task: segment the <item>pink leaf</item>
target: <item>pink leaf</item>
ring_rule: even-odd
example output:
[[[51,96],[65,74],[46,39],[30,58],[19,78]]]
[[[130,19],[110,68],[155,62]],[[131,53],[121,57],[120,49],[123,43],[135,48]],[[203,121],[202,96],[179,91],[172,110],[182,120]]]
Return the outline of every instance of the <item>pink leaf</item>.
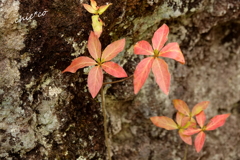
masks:
[[[159,86],[166,95],[168,95],[169,90],[170,86],[170,78],[171,80],[170,74],[168,70],[168,66],[165,61],[159,58],[155,58],[155,59],[152,66],[152,70],[156,81]]]
[[[127,77],[127,75],[123,68],[116,63],[112,62],[108,62],[104,63],[101,65],[104,70],[105,71],[109,74],[118,78]]]
[[[193,107],[191,115],[192,117],[198,114],[202,111],[208,107],[209,103],[209,101],[204,101],[202,102],[201,102],[197,104]]]
[[[183,131],[184,136],[185,135],[189,135],[190,136],[195,134],[201,131],[201,129],[199,128],[189,128]]]
[[[173,102],[174,106],[176,109],[177,110],[185,115],[190,116],[190,112],[189,108],[185,102],[179,99],[174,99]]]
[[[183,129],[180,129],[178,133],[179,133],[180,138],[186,143],[190,145],[192,145],[192,140],[191,136],[185,135],[183,133]]]
[[[88,78],[88,83],[89,91],[91,94],[93,98],[97,95],[102,86],[103,80],[103,74],[102,70],[100,66],[96,66],[92,68],[89,73]]]
[[[142,41],[137,42],[134,47],[134,53],[138,55],[154,55],[154,53],[151,45],[146,41],[142,40]]]
[[[185,63],[184,57],[179,47],[178,43],[174,42],[173,43],[169,43],[164,47],[163,48],[160,53],[160,56],[164,57],[171,58],[183,64]]]
[[[83,4],[84,7],[89,13],[96,14],[97,12],[94,8],[87,4]]]
[[[165,24],[163,24],[154,34],[152,39],[153,49],[156,50],[160,51],[161,50],[163,46],[166,42],[168,38],[169,29],[167,25]]]
[[[102,54],[101,61],[102,59],[102,62],[111,60],[112,59],[119,53],[122,51],[123,51],[125,44],[125,39],[120,39],[122,40],[118,40],[108,45],[105,49]]]
[[[196,115],[196,118],[197,122],[201,128],[203,127],[205,122],[206,118],[204,111],[201,111],[200,113]]]
[[[204,144],[206,135],[202,130],[200,133],[199,132],[195,139],[195,148],[197,152],[200,152]]]
[[[88,57],[84,56],[80,56],[82,57],[79,57],[73,60],[71,64],[63,71],[63,73],[65,72],[69,72],[74,73],[79,69],[87,66],[91,66],[96,64],[96,62],[92,59]]]
[[[223,115],[218,115],[212,118],[208,124],[207,123],[206,130],[214,130],[219,127],[223,126],[226,120],[230,115],[231,114],[221,114]]]
[[[95,34],[93,34],[95,33],[91,31],[88,41],[88,48],[89,52],[94,59],[96,60],[101,57],[101,44],[99,40]]]
[[[154,125],[158,126],[159,127],[163,128],[167,130],[171,130],[178,129],[178,127],[176,123],[170,118],[163,116],[154,116],[156,117],[151,117],[150,119]]]
[[[154,58],[153,57],[150,57],[143,59],[137,66],[134,73],[134,93],[137,94],[145,82],[150,72]]]

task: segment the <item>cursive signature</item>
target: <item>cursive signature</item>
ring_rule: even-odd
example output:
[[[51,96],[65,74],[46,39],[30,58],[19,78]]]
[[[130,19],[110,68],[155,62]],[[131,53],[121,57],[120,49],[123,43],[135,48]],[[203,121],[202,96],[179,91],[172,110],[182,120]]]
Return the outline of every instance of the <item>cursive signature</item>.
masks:
[[[29,13],[27,13],[27,16],[23,17],[20,15],[20,17],[14,21],[16,22],[14,23],[19,23],[23,21],[29,21],[36,17],[41,17],[45,16],[48,11],[46,10],[42,11],[44,12],[40,12],[36,11],[33,13],[29,15]]]

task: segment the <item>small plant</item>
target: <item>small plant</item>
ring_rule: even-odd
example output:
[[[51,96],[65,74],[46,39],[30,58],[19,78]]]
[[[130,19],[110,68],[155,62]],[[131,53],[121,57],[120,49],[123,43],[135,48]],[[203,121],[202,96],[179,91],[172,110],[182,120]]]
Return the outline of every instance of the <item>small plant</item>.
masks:
[[[170,74],[168,70],[168,66],[165,62],[165,61],[158,57],[165,57],[175,59],[175,60],[180,62],[180,63],[184,64],[185,62],[183,55],[179,47],[178,43],[175,42],[167,44],[168,45],[164,46],[168,38],[169,29],[167,25],[163,24],[154,34],[152,40],[152,46],[146,41],[143,40],[138,42],[134,47],[134,52],[135,54],[144,55],[150,55],[150,57],[145,58],[138,64],[134,73],[134,93],[137,94],[145,82],[149,74],[151,69],[152,69],[156,81],[159,86],[165,94],[168,94],[170,85]]]
[[[186,143],[190,145],[192,145],[192,140],[191,135],[198,133],[198,134],[195,139],[195,148],[197,152],[200,152],[204,144],[205,140],[205,135],[204,131],[207,131],[214,130],[219,127],[223,126],[226,120],[230,115],[231,114],[226,114],[218,115],[212,118],[209,123],[205,126],[204,126],[206,118],[204,111],[208,106],[209,102],[207,101],[201,102],[194,106],[191,113],[187,105],[184,101],[178,99],[174,99],[173,102],[174,106],[177,111],[176,118],[176,123],[173,119],[163,116],[159,116],[151,117],[150,119],[154,125],[169,130],[179,129],[179,135],[182,140]],[[193,118],[196,117],[196,120]]]
[[[90,4],[92,5],[84,4],[83,3],[84,8],[90,13],[95,14],[92,17],[92,25],[95,35],[99,38],[102,32],[104,23],[103,22],[99,17],[99,15],[103,14],[112,3],[106,4],[108,5],[101,6],[97,6],[97,2],[94,0],[90,0]]]
[[[164,57],[173,59],[183,64],[186,62],[177,42],[168,43],[165,47],[164,45],[168,39],[169,27],[164,23],[154,34],[152,38],[152,47],[148,42],[144,40],[137,42],[134,46],[134,54],[141,55],[150,56],[140,61],[135,70],[133,75],[127,77],[127,73],[125,71],[121,66],[116,63],[111,61],[119,53],[124,50],[125,44],[125,38],[116,41],[110,44],[102,51],[101,43],[99,39],[103,30],[103,22],[99,16],[107,10],[111,3],[103,6],[98,7],[95,0],[90,0],[90,5],[86,4],[83,4],[84,8],[89,12],[93,14],[92,18],[92,25],[93,29],[90,33],[87,46],[89,52],[92,58],[85,56],[81,56],[73,60],[72,62],[63,72],[68,72],[75,73],[78,69],[86,67],[91,67],[88,76],[87,82],[89,91],[92,97],[95,98],[101,89],[101,103],[104,120],[104,126],[105,142],[107,149],[107,156],[109,160],[111,160],[111,147],[107,129],[107,112],[105,108],[105,95],[103,88],[105,84],[118,83],[133,77],[134,94],[137,94],[144,84],[152,68],[155,79],[160,88],[165,94],[169,94],[170,83],[171,77],[169,72],[167,63],[159,57]],[[179,135],[184,142],[192,146],[192,140],[191,135],[198,133],[195,140],[195,147],[198,153],[201,150],[205,140],[205,131],[213,130],[223,125],[230,114],[219,115],[212,118],[208,124],[204,127],[205,119],[204,108],[205,110],[210,102],[206,101],[199,103],[193,107],[192,111],[190,111],[187,105],[184,101],[176,99],[173,103],[178,112],[176,115],[176,122],[170,118],[163,116],[150,117],[151,120],[156,126],[170,130],[178,129]],[[127,78],[111,82],[103,82],[104,72],[118,78],[128,77]],[[185,152],[185,158],[187,153]]]
[[[88,41],[88,49],[90,54],[94,59],[94,60],[88,57],[84,56],[79,57],[73,60],[72,63],[62,72],[70,72],[75,73],[78,69],[83,68],[87,66],[94,66],[90,71],[88,75],[88,83],[89,91],[91,94],[93,98],[97,95],[102,86],[103,82],[103,73],[102,69],[109,74],[118,78],[127,77],[127,75],[123,68],[116,63],[109,61],[112,59],[120,52],[124,49],[125,43],[125,39],[122,39],[114,42],[108,45],[102,53],[101,50],[101,44],[99,40],[96,35],[92,32],[91,31]]]

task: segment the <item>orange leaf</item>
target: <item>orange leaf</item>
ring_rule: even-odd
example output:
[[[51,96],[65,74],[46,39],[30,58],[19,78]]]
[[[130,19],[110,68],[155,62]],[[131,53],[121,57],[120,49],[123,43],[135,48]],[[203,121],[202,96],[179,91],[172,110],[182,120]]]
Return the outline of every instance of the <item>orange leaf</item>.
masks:
[[[161,51],[159,56],[170,58],[171,58],[183,64],[185,63],[185,61],[182,53],[179,47],[178,43],[174,42],[173,43],[169,43],[164,47],[163,48]]]
[[[182,126],[182,121],[185,116],[185,115],[179,112],[177,112],[176,117],[176,121],[179,126]]]
[[[191,115],[192,117],[198,114],[202,111],[207,108],[210,102],[208,101],[204,101],[202,102],[201,102],[197,104],[193,107]]]
[[[192,140],[191,136],[185,135],[183,133],[184,130],[182,129],[180,129],[178,133],[179,133],[180,138],[186,143],[190,145],[192,145]]]
[[[101,44],[99,40],[95,34],[93,34],[95,33],[91,31],[88,41],[88,48],[89,52],[94,59],[96,60],[100,58],[101,56]]]
[[[88,78],[88,83],[89,91],[91,94],[93,98],[97,95],[102,86],[103,80],[103,74],[102,70],[100,66],[96,66],[92,68],[89,73]]]
[[[194,125],[192,121],[191,123],[190,117],[186,117],[186,115],[182,120],[181,127],[184,128],[188,128],[189,126],[193,126]]]
[[[142,41],[137,42],[134,47],[134,54],[141,55],[154,55],[154,53],[151,45],[146,41],[142,40]]]
[[[202,130],[200,133],[199,132],[195,139],[195,148],[197,152],[200,152],[204,144],[206,135]]]
[[[173,102],[174,106],[176,109],[177,110],[185,115],[190,116],[190,111],[186,103],[183,101],[179,99],[174,99]]]
[[[88,57],[84,56],[80,56],[82,57],[79,57],[73,60],[72,63],[61,73],[68,72],[74,73],[79,69],[87,66],[91,66],[96,64],[96,62],[92,59]]]
[[[223,115],[218,115],[212,118],[208,124],[207,123],[206,130],[214,130],[219,127],[223,126],[226,120],[230,115],[231,114],[221,114]]]
[[[196,118],[197,122],[201,128],[203,127],[205,122],[206,118],[204,111],[201,111],[200,113],[196,115]]]
[[[98,11],[99,15],[100,15],[105,12],[106,9],[111,5],[112,5],[112,3],[108,3],[110,4],[104,5],[98,8],[100,9]]]
[[[102,67],[104,70],[105,71],[109,74],[118,78],[127,77],[127,75],[123,68],[116,63],[112,62],[105,62],[107,63],[103,63],[102,66]]]
[[[116,55],[122,51],[123,51],[123,50],[125,46],[125,39],[122,39],[118,40],[108,45],[104,50],[102,54],[101,61],[102,59],[102,62],[111,60],[112,59],[115,57],[116,57]]]
[[[199,128],[189,128],[183,131],[184,136],[185,135],[189,135],[190,136],[195,134],[201,131],[201,129]]]
[[[95,14],[97,13],[97,9],[96,11],[94,8],[87,4],[83,4],[84,8],[90,13]]]
[[[137,66],[134,73],[134,93],[137,94],[145,82],[150,72],[154,58],[153,57],[150,57],[143,59]]]
[[[93,9],[97,10],[98,9],[97,6],[97,2],[94,0],[90,0],[91,5],[93,8]]]
[[[188,122],[186,126],[183,127],[190,128],[191,127],[192,128],[196,128],[197,127],[197,123],[194,118],[192,118],[189,120],[189,124]]]
[[[171,130],[178,129],[178,127],[176,123],[170,118],[163,116],[154,116],[156,117],[151,117],[150,119],[154,125],[158,126],[159,127],[163,128],[167,130]]]
[[[160,51],[161,50],[163,46],[166,42],[168,38],[169,29],[167,25],[165,24],[163,24],[154,34],[152,40],[153,49],[156,50]]]
[[[166,95],[168,95],[169,90],[170,86],[170,78],[171,80],[170,74],[168,70],[168,66],[165,61],[159,58],[155,58],[155,59],[152,66],[152,70],[156,81],[159,86]]]

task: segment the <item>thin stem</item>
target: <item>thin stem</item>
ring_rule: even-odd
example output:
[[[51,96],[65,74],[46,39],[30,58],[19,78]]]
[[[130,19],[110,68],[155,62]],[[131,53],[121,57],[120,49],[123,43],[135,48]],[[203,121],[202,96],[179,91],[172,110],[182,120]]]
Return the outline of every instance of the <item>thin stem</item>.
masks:
[[[184,159],[182,160],[187,160],[187,156],[188,148],[188,144],[186,144],[184,156]]]
[[[117,83],[122,82],[133,77],[133,75],[132,75],[128,77],[120,80],[111,82],[107,82],[103,83],[103,85]]]
[[[104,128],[105,140],[105,144],[107,148],[107,154],[108,160],[111,160],[111,147],[109,143],[109,140],[107,128],[107,117],[105,105],[105,95],[103,89],[103,85],[101,88],[101,99],[102,109],[104,120]]]
[[[101,88],[101,99],[102,109],[104,120],[104,128],[105,140],[105,144],[107,148],[107,154],[108,160],[111,160],[111,147],[109,143],[109,140],[107,128],[107,113],[105,105],[105,94],[103,88],[104,85],[109,84],[117,83],[122,82],[133,77],[133,75],[132,75],[128,77],[120,80],[111,82],[107,82],[103,83],[102,87]]]

